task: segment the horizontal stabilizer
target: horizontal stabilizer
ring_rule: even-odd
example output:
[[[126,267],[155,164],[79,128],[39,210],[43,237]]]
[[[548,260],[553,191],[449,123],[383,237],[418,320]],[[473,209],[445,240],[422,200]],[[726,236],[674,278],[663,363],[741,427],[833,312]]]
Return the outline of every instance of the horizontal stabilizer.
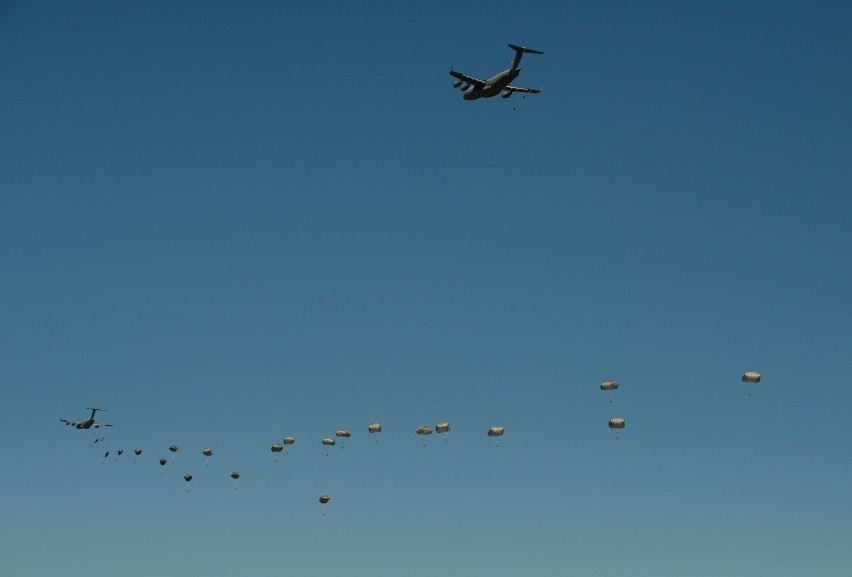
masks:
[[[536,50],[523,47],[512,44],[508,44],[508,46],[516,51],[524,53],[535,54],[543,54],[543,52]]]

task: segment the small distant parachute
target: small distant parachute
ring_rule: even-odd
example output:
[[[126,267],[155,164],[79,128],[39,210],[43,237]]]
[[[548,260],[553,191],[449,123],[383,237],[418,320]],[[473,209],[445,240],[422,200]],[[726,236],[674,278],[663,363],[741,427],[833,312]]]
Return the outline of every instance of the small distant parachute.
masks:
[[[742,375],[742,381],[746,383],[754,384],[759,383],[761,379],[761,375],[757,372],[750,371],[746,372]],[[751,388],[747,391],[749,398],[751,398],[752,394]]]
[[[272,445],[271,450],[272,452],[276,454],[275,459],[277,463],[278,461],[278,456],[277,454],[281,452],[283,449],[283,445],[277,443]]]
[[[205,448],[202,450],[202,454],[206,457],[206,466],[209,466],[210,458],[211,455],[212,457],[213,452],[211,448]]]
[[[119,456],[123,454],[124,451],[123,448],[118,448],[117,453]]]
[[[159,461],[160,465],[162,466],[167,465],[165,464],[169,461],[165,458],[160,458]]]
[[[606,391],[618,389],[619,383],[615,381],[611,380],[607,380],[600,384],[600,388],[602,391]]]
[[[351,432],[345,429],[341,429],[341,430],[336,431],[335,435],[338,437],[347,438],[351,437]]]
[[[135,447],[134,452],[137,457],[142,454],[142,449],[140,448],[136,448]],[[134,464],[136,463],[136,459],[134,459]]]
[[[336,442],[333,438],[327,437],[322,439],[322,444],[325,446],[329,447],[333,446],[337,443]],[[327,456],[329,456],[331,450],[327,450]]]
[[[169,449],[172,454],[172,461],[174,461],[175,457],[175,455],[178,450],[179,449],[177,445],[171,445],[169,448]]]
[[[749,383],[759,383],[761,379],[761,375],[757,372],[750,371],[742,374],[742,381]]]
[[[189,490],[189,484],[193,477],[191,474],[188,473],[184,475],[184,479],[186,482],[186,491],[188,494]]]
[[[417,435],[426,436],[431,435],[433,431],[430,427],[424,426],[419,426],[415,431]],[[424,438],[423,447],[426,447],[426,442]]]
[[[443,438],[446,443],[447,440],[447,433],[450,431],[451,427],[449,422],[441,422],[436,424],[435,428],[435,432],[442,434]]]
[[[619,383],[613,380],[605,380],[600,385],[600,389],[608,394],[608,401],[611,405],[613,402],[613,392],[619,388]]]
[[[237,471],[232,471],[230,474],[231,478],[234,479],[235,490],[239,489],[238,488],[237,485],[237,481],[240,477],[241,476],[239,472]]]
[[[295,441],[294,437],[288,436],[283,439],[283,445],[284,445],[286,449],[286,453],[284,454],[289,454],[289,446],[293,444],[294,444]]]
[[[488,429],[487,434],[490,437],[501,437],[504,433],[504,427],[500,426],[493,426]],[[495,442],[495,446],[499,446],[499,438]]]
[[[117,450],[117,454],[114,460],[116,463],[118,459],[119,458],[117,457],[122,455],[124,451],[123,448],[118,448]]]
[[[318,501],[323,505],[327,504],[330,500],[330,496],[324,494],[319,497]],[[325,516],[325,511],[323,506],[323,516]]]
[[[378,422],[375,422],[368,425],[368,431],[370,434],[374,434],[374,435],[381,432],[382,431],[382,427],[381,426]],[[378,436],[375,436],[375,443],[378,443]]]
[[[622,418],[616,417],[610,419],[608,423],[609,428],[614,431],[616,439],[617,441],[619,437],[619,431],[625,428],[625,420]]]

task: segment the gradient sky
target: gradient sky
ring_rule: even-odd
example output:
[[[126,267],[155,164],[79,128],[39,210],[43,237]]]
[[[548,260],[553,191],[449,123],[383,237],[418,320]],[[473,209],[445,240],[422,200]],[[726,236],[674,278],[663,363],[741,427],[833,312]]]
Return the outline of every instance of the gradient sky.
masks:
[[[851,575],[849,426],[852,163],[852,4],[845,2],[623,2],[258,2],[0,1],[0,411],[6,432],[0,439],[0,576],[282,575],[477,576],[627,574],[638,577]],[[517,86],[544,85],[540,96],[467,102],[451,86],[449,67],[484,78],[506,68],[512,57],[509,41],[546,52],[524,58]],[[94,433],[65,428],[57,418],[86,418],[88,406],[104,407],[103,420],[116,424],[94,448]],[[444,420],[454,425],[446,443],[434,434],[425,448],[413,429]],[[327,456],[319,440],[343,426],[354,435]],[[287,434],[297,442],[277,464],[268,448]],[[749,369],[764,374],[750,399],[739,376]],[[597,386],[605,378],[622,382],[611,407]],[[605,425],[611,416],[624,416],[628,426],[617,441]],[[499,448],[484,433],[496,423],[507,427]],[[377,444],[365,432],[374,419],[385,427]],[[173,464],[156,464],[174,442],[180,446]],[[207,445],[216,451],[208,468],[200,452]],[[239,491],[227,473],[240,470]],[[182,475],[195,475],[187,494]]]

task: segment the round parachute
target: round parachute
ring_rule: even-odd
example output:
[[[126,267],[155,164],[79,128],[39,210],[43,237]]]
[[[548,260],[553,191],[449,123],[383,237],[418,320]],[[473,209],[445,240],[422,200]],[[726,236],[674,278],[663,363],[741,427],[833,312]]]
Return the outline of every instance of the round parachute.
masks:
[[[292,445],[295,441],[294,437],[285,437],[283,440],[283,444],[286,445]]]
[[[172,453],[176,453],[178,450],[178,446],[176,445],[171,445],[169,448],[169,449]]]
[[[602,391],[606,391],[618,389],[619,383],[615,381],[611,380],[607,380],[600,384],[600,388]]]
[[[160,458],[159,461],[160,465],[163,466],[168,462],[166,458]]]
[[[280,453],[283,449],[283,445],[277,443],[272,445],[271,450],[274,453]]]
[[[123,448],[119,448],[117,451],[117,453],[119,456],[123,454],[124,451]]]
[[[341,429],[341,430],[336,431],[335,435],[338,437],[343,438],[347,438],[351,437],[351,432],[345,429]]]
[[[436,424],[435,429],[436,433],[445,433],[449,432],[451,427],[449,422],[443,422]]]
[[[232,471],[230,474],[231,478],[235,480],[239,478],[240,478],[241,474],[237,471]]]
[[[320,503],[324,504],[329,502],[330,501],[330,497],[327,495],[321,495],[318,500]]]
[[[184,479],[186,482],[190,482],[192,479],[193,478],[191,474],[186,474],[185,476],[184,474]]]
[[[433,431],[430,427],[424,426],[420,426],[415,430],[416,434],[421,435],[431,435]]]
[[[609,428],[615,433],[616,441],[619,437],[619,431],[625,428],[625,420],[622,418],[615,417],[617,418],[611,418],[608,423]]]
[[[371,433],[378,433],[382,431],[382,429],[381,425],[377,422],[369,425],[368,426],[368,432]]]
[[[488,429],[487,434],[490,437],[501,437],[504,433],[504,427],[500,426],[493,426]],[[499,447],[499,439],[495,439],[495,447]]]
[[[742,374],[742,381],[748,383],[759,383],[761,378],[760,373],[751,371]]]
[[[212,449],[208,448],[206,448],[202,450],[202,454],[207,457],[210,457],[213,453]]]
[[[142,449],[140,448],[135,448],[134,451],[135,455],[139,456],[142,452]]]
[[[328,437],[322,439],[322,444],[328,446],[333,446],[337,443],[336,442],[333,438],[328,438]]]

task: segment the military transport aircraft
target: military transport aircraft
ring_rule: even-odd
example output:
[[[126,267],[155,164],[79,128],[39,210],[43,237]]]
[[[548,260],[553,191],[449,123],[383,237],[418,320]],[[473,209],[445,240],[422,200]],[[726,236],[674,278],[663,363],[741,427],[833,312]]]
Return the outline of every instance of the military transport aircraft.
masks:
[[[90,418],[84,421],[65,420],[60,418],[59,420],[67,425],[72,426],[78,429],[89,429],[92,427],[99,428],[101,427],[114,426],[110,424],[100,423],[95,423],[95,415],[96,411],[105,411],[104,409],[92,408],[86,408],[92,411]]]
[[[453,88],[461,88],[464,100],[473,100],[491,97],[501,92],[503,98],[508,98],[515,92],[530,94],[538,94],[540,90],[529,88],[514,87],[509,84],[520,74],[521,70],[518,66],[524,53],[537,54],[543,54],[543,52],[519,46],[507,44],[516,52],[510,68],[486,80],[482,80],[450,69],[450,74],[457,79],[453,84]]]

